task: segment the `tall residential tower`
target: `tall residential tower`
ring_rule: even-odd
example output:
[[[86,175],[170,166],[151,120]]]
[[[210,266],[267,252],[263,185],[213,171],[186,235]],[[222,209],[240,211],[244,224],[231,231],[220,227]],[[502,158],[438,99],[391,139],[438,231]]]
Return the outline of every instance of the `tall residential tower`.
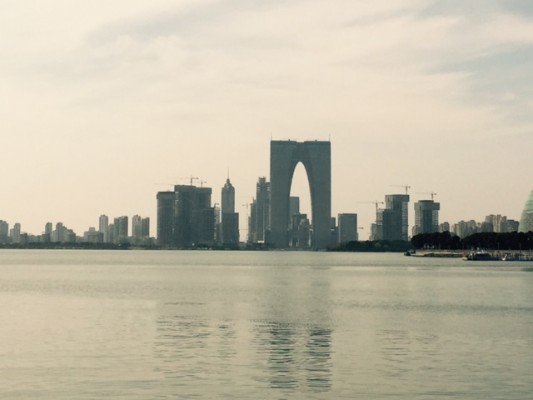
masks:
[[[421,200],[414,204],[415,216],[415,225],[412,232],[413,236],[419,234],[439,232],[439,216],[440,204],[432,200]]]
[[[221,242],[224,246],[237,247],[239,243],[239,214],[235,212],[235,189],[228,178],[221,191]]]

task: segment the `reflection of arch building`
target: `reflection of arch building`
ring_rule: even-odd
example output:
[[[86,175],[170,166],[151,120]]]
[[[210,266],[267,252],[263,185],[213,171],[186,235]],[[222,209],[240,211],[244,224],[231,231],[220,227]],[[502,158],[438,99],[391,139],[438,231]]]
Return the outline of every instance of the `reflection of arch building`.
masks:
[[[331,204],[331,146],[329,141],[312,141],[298,142],[290,141],[271,141],[270,188],[271,193],[270,240],[271,244],[279,248],[288,247],[289,201],[290,192],[293,175],[297,164],[301,162],[305,168],[309,184],[312,210],[312,223],[313,231],[310,244],[314,248],[326,248],[330,242]]]

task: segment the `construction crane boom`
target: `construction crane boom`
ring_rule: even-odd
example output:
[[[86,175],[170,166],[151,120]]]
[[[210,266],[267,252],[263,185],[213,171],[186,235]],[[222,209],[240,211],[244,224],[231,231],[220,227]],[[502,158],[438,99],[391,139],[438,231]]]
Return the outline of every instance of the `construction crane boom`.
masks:
[[[412,187],[406,184],[404,185],[390,185],[396,187],[401,187],[405,189],[405,193],[407,196],[409,189]]]
[[[423,194],[430,195],[431,197],[432,202],[434,200],[434,196],[435,196],[438,194],[434,192],[417,192],[417,194]]]
[[[356,203],[370,204],[374,204],[376,209],[376,213],[378,212],[379,204],[384,204],[384,202],[374,201],[366,201],[362,202],[358,202]]]

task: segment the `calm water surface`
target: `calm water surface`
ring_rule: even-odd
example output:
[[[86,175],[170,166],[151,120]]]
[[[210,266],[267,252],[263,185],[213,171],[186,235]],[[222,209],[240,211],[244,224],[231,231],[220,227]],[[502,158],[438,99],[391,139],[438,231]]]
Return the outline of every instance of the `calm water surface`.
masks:
[[[0,250],[0,399],[438,399],[532,399],[533,391],[533,263],[469,263],[455,259],[424,259],[391,254],[354,254],[295,252],[20,251]]]

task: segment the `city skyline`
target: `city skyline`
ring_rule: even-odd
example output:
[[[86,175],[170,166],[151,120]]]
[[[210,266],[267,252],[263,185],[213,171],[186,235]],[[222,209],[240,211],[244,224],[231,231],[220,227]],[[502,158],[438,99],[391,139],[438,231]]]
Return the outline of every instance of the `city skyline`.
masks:
[[[356,232],[360,240],[374,240],[381,237],[380,233],[376,238],[372,230],[376,222],[381,219],[378,215],[394,206],[387,204],[394,197],[402,198],[406,197],[407,201],[404,205],[406,208],[408,216],[404,216],[403,228],[402,241],[409,237],[414,236],[410,230],[417,224],[415,215],[418,202],[429,202],[428,197],[434,198],[438,194],[434,192],[415,192],[415,195],[408,195],[413,186],[407,185],[389,185],[403,188],[405,193],[401,194],[397,191],[393,190],[383,195],[386,201],[358,202],[355,209],[349,210],[339,214],[350,214],[355,213],[358,220],[361,214],[357,210],[362,208],[367,209],[363,203],[376,207],[375,212],[368,215],[363,214],[361,219],[370,221],[368,227],[358,224],[358,229],[363,230]],[[295,197],[303,206],[300,210],[301,213],[311,215],[311,198],[308,188],[308,177],[304,167],[300,161],[296,166],[294,176],[292,180],[291,197]],[[242,239],[248,235],[248,219],[252,214],[253,203],[240,204],[246,211],[237,215],[240,221],[240,230]],[[194,184],[197,180],[201,183],[198,189],[202,190],[205,189],[210,191],[214,189],[209,186],[203,187],[207,182],[201,178],[191,175],[180,179],[190,182],[183,186],[187,187]],[[154,232],[153,238],[158,238],[157,216],[159,207],[156,203],[155,210],[155,222],[149,215],[148,219],[150,231]],[[468,221],[476,221],[484,219],[470,216],[464,216],[463,218],[455,220],[447,220],[443,222],[452,224],[462,223]],[[72,231],[81,232],[96,227],[97,231],[101,221],[92,222],[80,229],[71,229]],[[19,225],[20,232],[32,235],[39,235],[40,233],[46,233],[46,226],[41,232],[37,229],[36,231],[25,230],[20,228],[21,222],[10,222]],[[217,207],[223,203],[222,194],[219,199],[215,197],[209,202],[214,209],[218,209],[220,213],[222,209]],[[270,180],[266,177],[258,177],[259,181],[270,187]],[[157,193],[155,197],[158,200],[160,194],[172,193],[163,191]],[[231,180],[227,177],[224,185],[219,188],[223,189]],[[483,217],[495,214],[504,214],[497,211],[493,211]],[[291,143],[291,139],[287,141],[272,141],[275,143]],[[252,200],[257,199],[258,192],[248,198]],[[513,214],[510,219],[521,219]],[[56,223],[63,224],[63,219],[59,219]],[[233,195],[235,199],[235,189],[232,185]],[[516,214],[522,215],[523,208]],[[330,217],[335,218],[336,216],[333,212]],[[51,223],[45,217],[46,224]],[[331,143],[326,141],[317,143]],[[99,216],[106,217],[105,213]],[[176,187],[183,185],[172,185]],[[299,196],[303,194],[303,199]],[[257,238],[251,241],[259,240]],[[137,213],[134,211],[132,215]]]
[[[132,217],[130,230],[128,216],[114,217],[112,224],[106,214],[99,215],[98,228],[90,227],[80,235],[60,222],[56,222],[55,229],[52,222],[47,222],[42,233],[23,231],[20,223],[14,223],[10,229],[10,221],[0,220],[0,245],[78,243],[129,245],[149,247],[156,245],[163,248],[222,247],[236,249],[241,245],[265,245],[277,248],[296,247],[306,249],[321,248],[313,238],[313,232],[307,213],[301,213],[299,197],[290,196],[288,204],[287,243],[275,243],[272,239],[272,230],[268,221],[271,209],[270,183],[263,177],[258,178],[256,197],[249,208],[250,213],[245,216],[249,227],[246,239],[239,240],[239,213],[234,213],[235,190],[229,178],[221,189],[221,203],[211,202],[212,188],[200,186],[188,185],[174,185],[174,191],[157,192],[157,229],[154,236],[150,236],[150,217],[144,218],[137,214]],[[487,233],[526,232],[531,231],[533,189],[522,211],[520,222],[500,214],[485,215],[484,221],[466,220],[439,223],[440,203],[430,200],[420,200],[414,204],[415,224],[409,227],[408,211],[410,196],[406,194],[385,195],[385,202],[374,202],[376,209],[375,221],[371,226],[370,240],[407,241],[419,234],[447,232],[462,238],[481,232]],[[358,215],[354,213],[340,213],[330,221],[328,232],[328,243],[322,244],[322,248],[341,244],[346,241],[357,241],[361,227],[357,224]],[[290,141],[276,145],[295,143]],[[322,146],[330,142],[316,143]],[[405,186],[406,193],[411,187]],[[432,199],[437,193],[431,193]],[[385,208],[378,208],[381,203]],[[411,228],[412,235],[407,234]]]
[[[3,163],[7,171],[1,177],[0,219],[21,223],[23,231],[39,233],[47,221],[61,221],[79,233],[97,224],[98,215],[143,215],[151,218],[151,232],[155,232],[156,210],[153,194],[198,177],[215,190],[212,202],[220,202],[219,193],[228,173],[236,190],[236,212],[240,213],[241,240],[246,226],[242,219],[254,194],[257,177],[269,175],[269,140],[332,140],[332,217],[340,213],[358,213],[359,238],[366,239],[375,216],[373,202],[401,190],[397,185],[411,185],[411,204],[436,192],[441,221],[480,220],[488,214],[502,214],[518,220],[531,188],[531,151],[533,147],[533,97],[528,79],[533,62],[533,5],[515,1],[420,2],[410,1],[361,3],[338,1],[333,5],[315,1],[293,3],[221,1],[180,2],[159,0],[144,5],[117,1],[110,4],[53,1],[37,4],[8,3],[0,20],[5,31],[0,42],[0,73]],[[301,166],[297,167],[294,185],[303,213],[308,213],[309,193]]]

